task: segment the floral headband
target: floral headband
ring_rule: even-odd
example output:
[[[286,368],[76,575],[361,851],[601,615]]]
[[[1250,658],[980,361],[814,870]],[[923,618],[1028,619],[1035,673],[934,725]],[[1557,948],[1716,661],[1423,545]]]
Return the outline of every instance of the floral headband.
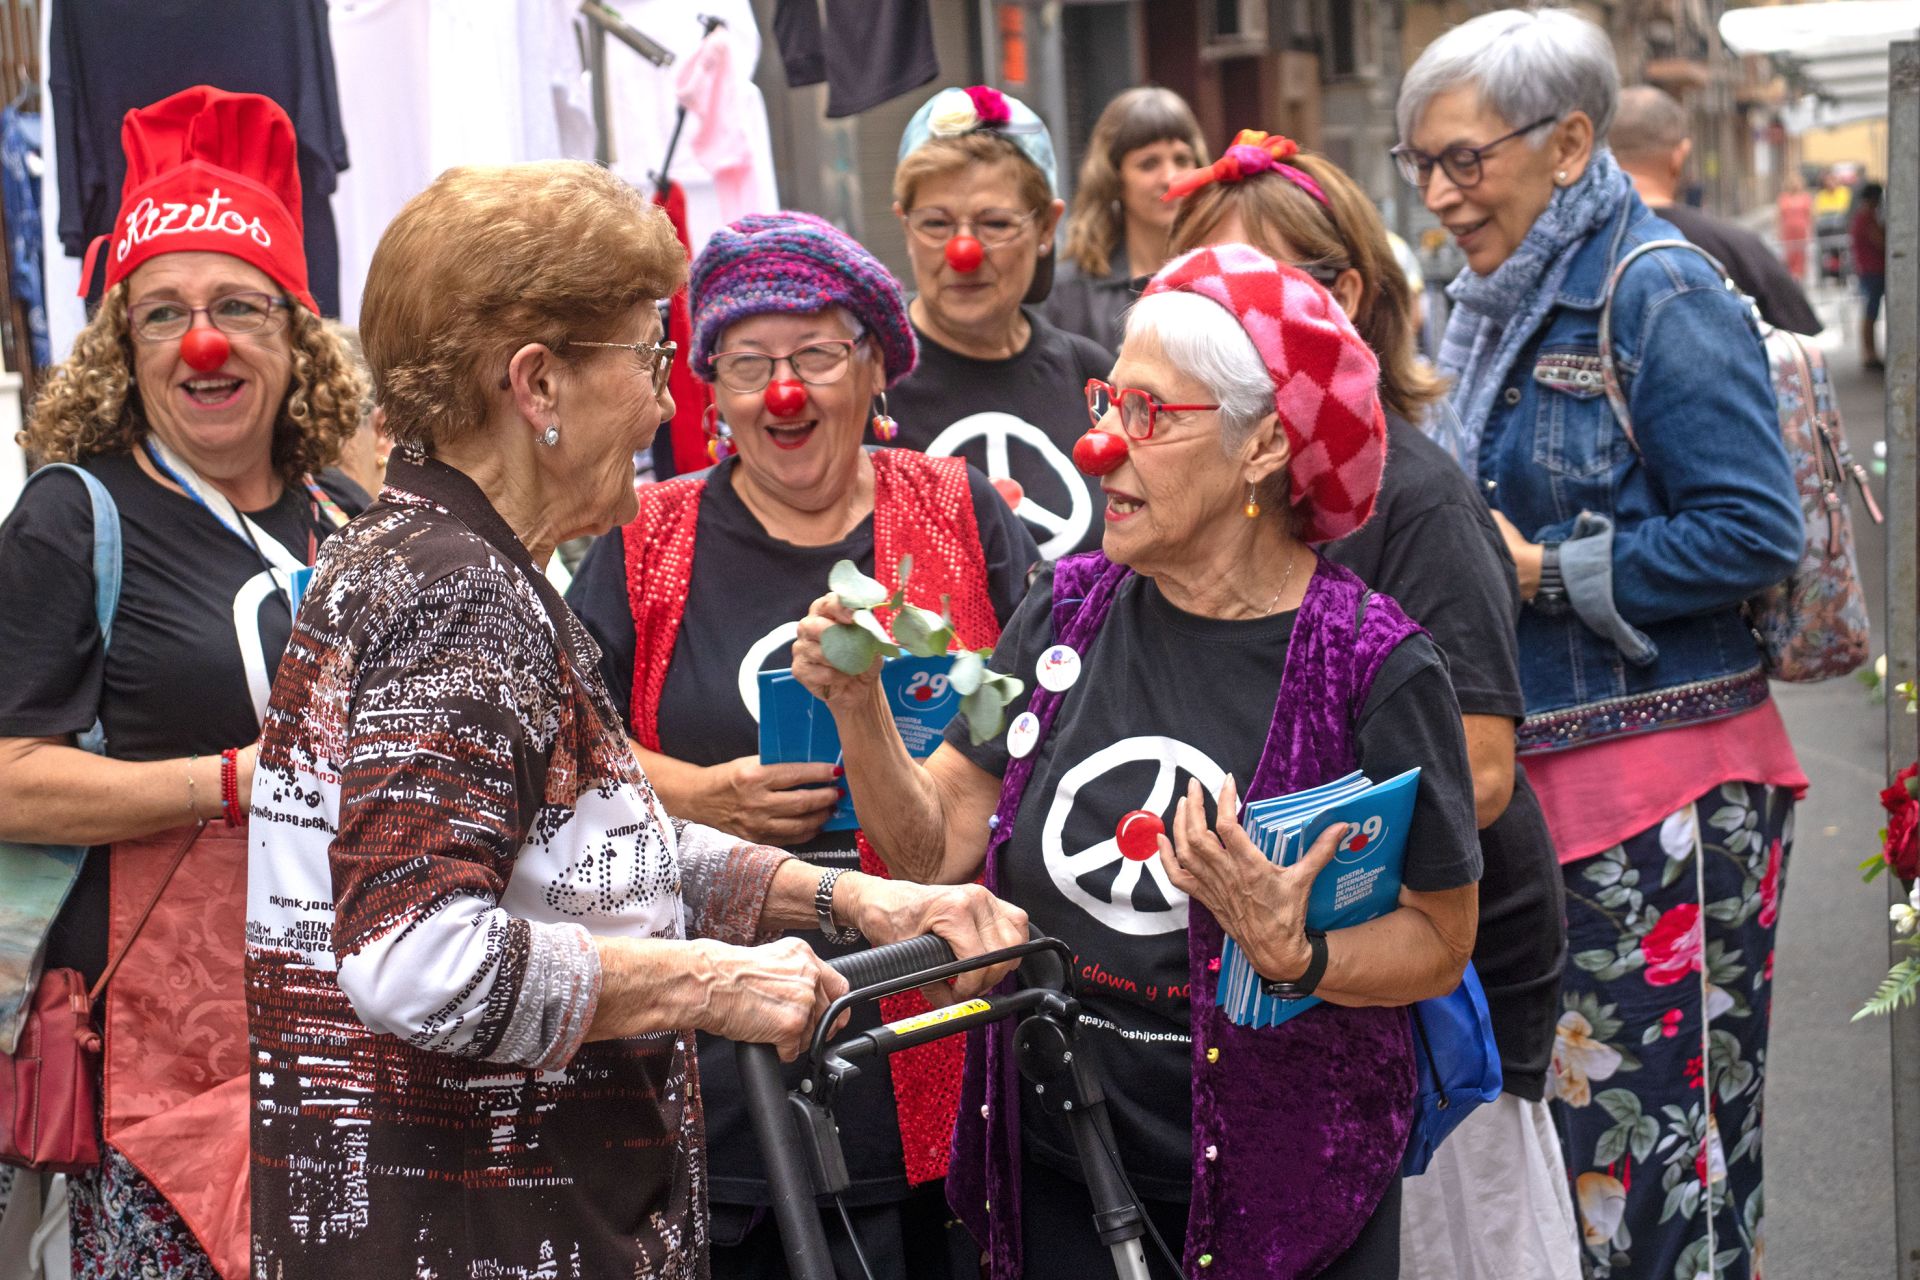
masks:
[[[1043,121],[1022,102],[989,86],[978,85],[940,90],[917,110],[904,131],[897,156],[902,160],[932,138],[952,138],[983,130],[1003,135],[1043,172],[1051,192],[1060,189],[1053,143]]]
[[[1298,153],[1298,144],[1285,136],[1247,129],[1240,131],[1221,157],[1210,165],[1193,169],[1172,183],[1162,200],[1173,201],[1214,182],[1236,182],[1266,172],[1274,172],[1287,179],[1331,212],[1330,201],[1317,181],[1304,171],[1284,162]]]

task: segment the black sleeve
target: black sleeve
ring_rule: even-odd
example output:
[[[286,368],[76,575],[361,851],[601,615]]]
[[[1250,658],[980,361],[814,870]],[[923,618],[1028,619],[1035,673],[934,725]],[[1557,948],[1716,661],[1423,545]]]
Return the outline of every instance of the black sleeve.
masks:
[[[1417,892],[1439,892],[1479,881],[1483,868],[1476,823],[1471,773],[1460,716],[1441,654],[1425,636],[1406,640],[1385,660],[1376,676],[1357,726],[1359,766],[1370,778],[1381,782],[1417,766],[1422,770],[1403,868],[1403,886]]]
[[[1430,507],[1397,529],[1382,546],[1379,567],[1369,584],[1398,602],[1407,615],[1427,629],[1445,656],[1460,713],[1520,718],[1526,713],[1519,678],[1516,627],[1520,603],[1514,565],[1495,524],[1482,505],[1447,501]]]
[[[1825,328],[1799,285],[1785,267],[1762,243],[1752,265],[1757,278],[1756,300],[1766,322],[1774,327],[1807,336],[1817,335]]]
[[[59,193],[58,235],[68,257],[81,257],[88,247],[86,234],[87,170],[82,154],[87,142],[87,127],[80,88],[76,81],[78,69],[72,43],[70,3],[56,3],[51,10],[49,38],[49,82]]]
[[[0,681],[0,737],[57,738],[86,731],[97,718],[104,676],[104,651],[95,612],[92,554],[93,522],[88,492],[77,476],[56,473],[30,484],[0,531],[0,600],[31,603],[31,608],[0,607],[0,652],[8,655]]]
[[[596,538],[580,564],[565,598],[600,648],[599,670],[611,697],[631,732],[632,676],[637,648],[637,636],[627,597],[625,554],[623,532],[617,528]]]
[[[1053,572],[1051,563],[1044,566],[1005,627],[988,665],[992,671],[1019,676],[1025,685],[1018,698],[1004,709],[1006,723],[1027,709],[1033,687],[1033,671],[1039,655],[1053,643],[1051,612]],[[1003,777],[1010,761],[1004,731],[978,746],[972,743],[967,715],[962,709],[949,723],[943,738],[975,764],[996,777]]]
[[[988,572],[988,589],[997,619],[1004,629],[1027,592],[1027,573],[1040,558],[1038,547],[1029,531],[983,473],[968,465],[969,489]]]

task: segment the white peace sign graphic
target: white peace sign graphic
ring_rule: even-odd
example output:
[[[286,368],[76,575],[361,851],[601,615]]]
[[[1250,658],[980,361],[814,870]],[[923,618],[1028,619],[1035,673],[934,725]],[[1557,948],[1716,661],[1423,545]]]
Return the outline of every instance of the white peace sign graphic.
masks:
[[[781,646],[793,642],[797,637],[798,621],[778,625],[750,646],[740,664],[737,679],[738,689],[744,706],[757,725],[760,719],[760,693],[758,676],[768,657]]]
[[[1064,517],[1036,503],[1030,495],[1023,494],[1014,511],[1020,518],[1050,533],[1039,549],[1044,558],[1055,559],[1072,551],[1086,534],[1094,515],[1092,498],[1072,461],[1040,429],[1011,413],[991,411],[971,414],[952,423],[930,442],[924,451],[931,456],[956,456],[961,446],[978,437],[984,441],[986,474],[992,479],[1014,478],[1010,460],[1010,441],[1017,441],[1036,452],[1061,480],[1070,496],[1070,508]]]
[[[1108,928],[1138,936],[1152,936],[1185,928],[1188,922],[1188,896],[1171,884],[1158,853],[1143,862],[1125,858],[1112,834],[1087,849],[1068,854],[1063,845],[1063,831],[1080,789],[1119,766],[1138,761],[1157,762],[1158,771],[1147,796],[1136,807],[1155,814],[1166,814],[1172,802],[1177,772],[1186,771],[1217,799],[1224,781],[1224,771],[1199,749],[1163,735],[1125,738],[1091,755],[1070,769],[1061,779],[1041,832],[1043,861],[1057,890]],[[1144,912],[1133,905],[1132,894],[1143,873],[1150,876],[1168,908]],[[1106,897],[1088,891],[1081,883],[1082,877],[1117,863]]]

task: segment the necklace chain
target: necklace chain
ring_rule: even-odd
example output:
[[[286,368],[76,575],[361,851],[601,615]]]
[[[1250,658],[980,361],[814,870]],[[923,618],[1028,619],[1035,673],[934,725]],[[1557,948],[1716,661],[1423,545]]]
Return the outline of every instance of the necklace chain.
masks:
[[[1287,567],[1280,586],[1262,617],[1271,616],[1274,612],[1289,586],[1297,559],[1290,549]]]

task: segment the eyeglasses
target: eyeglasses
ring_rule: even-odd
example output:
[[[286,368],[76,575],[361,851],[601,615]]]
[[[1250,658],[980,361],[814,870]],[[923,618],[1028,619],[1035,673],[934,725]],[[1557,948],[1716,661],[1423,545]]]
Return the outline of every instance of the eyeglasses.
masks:
[[[1404,180],[1422,191],[1428,186],[1435,166],[1442,168],[1453,186],[1463,189],[1476,185],[1482,178],[1482,163],[1484,155],[1507,142],[1559,121],[1559,115],[1550,115],[1477,147],[1462,145],[1451,147],[1435,156],[1403,144],[1393,147],[1390,152]]]
[[[671,373],[673,359],[678,346],[674,342],[650,343],[620,343],[580,340],[569,340],[568,345],[603,348],[616,348],[631,351],[651,375],[653,393],[656,398],[665,393]]]
[[[1097,428],[1110,410],[1117,408],[1122,427],[1128,437],[1136,442],[1152,439],[1158,414],[1164,411],[1175,412],[1213,410],[1220,408],[1219,404],[1174,404],[1158,401],[1147,391],[1137,388],[1117,388],[1099,379],[1090,379],[1085,385],[1085,394],[1090,420]]]
[[[775,367],[785,360],[800,381],[810,385],[826,385],[837,381],[845,374],[857,339],[829,339],[816,342],[782,355],[746,350],[717,353],[711,357],[718,382],[728,390],[738,393],[752,393],[764,389],[772,378]]]
[[[1034,213],[1002,209],[986,209],[971,218],[956,218],[945,209],[930,207],[916,210],[906,216],[907,225],[922,240],[934,247],[944,246],[962,227],[970,227],[982,246],[989,249],[1004,247],[1017,239],[1034,217]]]
[[[221,332],[232,336],[274,332],[284,325],[289,306],[286,300],[259,292],[235,292],[215,298],[206,307],[192,307],[175,300],[155,300],[138,303],[129,308],[130,327],[135,336],[144,341],[162,341],[181,337],[191,329],[196,315],[206,314],[210,323]]]

